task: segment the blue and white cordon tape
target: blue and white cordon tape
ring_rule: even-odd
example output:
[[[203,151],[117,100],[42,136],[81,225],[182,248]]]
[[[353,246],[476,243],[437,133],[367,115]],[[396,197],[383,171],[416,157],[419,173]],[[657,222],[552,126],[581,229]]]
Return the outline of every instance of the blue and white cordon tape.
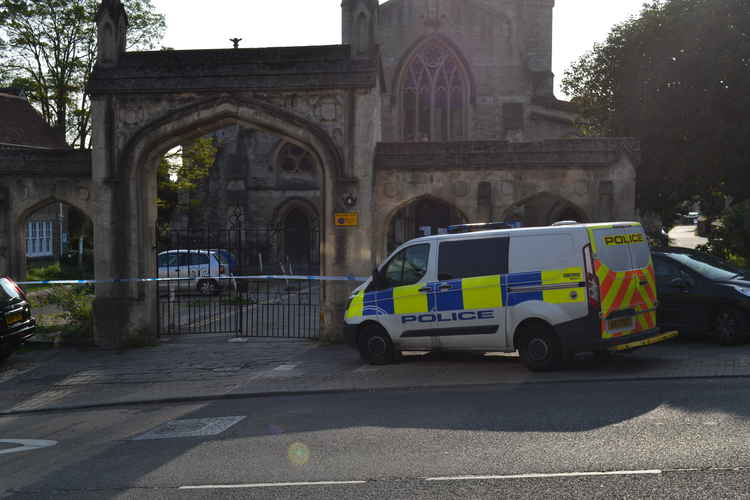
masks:
[[[192,281],[203,278],[205,279],[226,280],[285,280],[308,281],[344,281],[363,282],[370,278],[365,277],[345,276],[318,276],[296,275],[253,275],[251,276],[199,276],[175,278],[130,278],[106,280],[58,280],[28,281],[18,282],[19,285],[79,285],[105,283],[158,282]]]

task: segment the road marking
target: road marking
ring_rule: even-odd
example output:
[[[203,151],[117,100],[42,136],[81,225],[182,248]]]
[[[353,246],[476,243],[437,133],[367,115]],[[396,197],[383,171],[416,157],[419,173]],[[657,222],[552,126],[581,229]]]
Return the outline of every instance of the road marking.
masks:
[[[662,474],[662,470],[655,469],[651,470],[615,471],[589,472],[550,473],[536,473],[509,475],[461,476],[447,477],[439,477],[425,478],[426,481],[450,481],[473,480],[503,480],[516,479],[539,478],[579,477],[596,476],[634,475],[657,475]]]
[[[16,453],[35,450],[55,446],[59,442],[48,440],[38,440],[16,439],[0,439],[0,444],[16,444],[21,446],[3,450],[0,450],[0,455]]]
[[[231,416],[229,417],[222,417],[174,420],[164,423],[152,430],[133,438],[134,441],[159,439],[166,439],[192,437],[204,437],[217,435],[225,431],[247,417],[243,416]]]
[[[367,481],[358,480],[356,481],[328,481],[306,482],[294,482],[272,483],[256,483],[246,484],[224,485],[207,485],[181,486],[177,489],[185,490],[200,489],[233,489],[262,488],[283,487],[306,486],[348,485],[365,484]]]
[[[374,367],[370,365],[363,365],[358,368],[352,371],[355,373],[373,373],[379,371],[379,367]]]
[[[280,371],[290,371],[294,369],[298,366],[299,363],[293,363],[291,364],[283,364],[276,367],[271,370],[275,372]]]

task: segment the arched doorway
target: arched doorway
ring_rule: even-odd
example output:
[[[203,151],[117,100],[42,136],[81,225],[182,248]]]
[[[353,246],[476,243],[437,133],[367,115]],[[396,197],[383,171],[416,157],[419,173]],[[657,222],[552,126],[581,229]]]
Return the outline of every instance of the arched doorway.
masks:
[[[314,265],[312,231],[310,218],[301,208],[295,207],[286,213],[283,221],[284,247],[285,256],[291,267],[290,272],[297,273],[307,273],[311,271]]]
[[[387,250],[390,252],[404,242],[417,237],[446,233],[449,226],[466,222],[466,217],[455,207],[448,203],[431,196],[427,196],[412,201],[403,206],[391,217],[388,230]]]
[[[525,227],[546,226],[561,221],[567,221],[588,222],[589,218],[581,208],[558,195],[546,192],[542,192],[529,197],[511,206],[506,212],[505,220],[519,222]]]

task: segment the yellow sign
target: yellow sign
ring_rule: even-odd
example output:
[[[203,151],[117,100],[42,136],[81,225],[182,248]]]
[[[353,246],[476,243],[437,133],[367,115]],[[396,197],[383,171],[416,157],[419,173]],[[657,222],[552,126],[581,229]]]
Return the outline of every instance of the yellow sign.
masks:
[[[335,226],[359,226],[358,216],[358,212],[352,212],[350,213],[335,213]]]
[[[604,239],[604,243],[609,246],[618,245],[625,245],[630,244],[643,243],[644,239],[643,234],[637,233],[633,234],[610,236],[606,236]]]

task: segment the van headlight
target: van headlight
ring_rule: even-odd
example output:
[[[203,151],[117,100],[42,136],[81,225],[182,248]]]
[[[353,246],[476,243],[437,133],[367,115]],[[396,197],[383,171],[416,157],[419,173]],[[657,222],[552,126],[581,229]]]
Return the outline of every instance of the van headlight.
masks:
[[[736,285],[732,285],[733,288],[738,292],[746,296],[750,297],[750,287],[745,287]]]

